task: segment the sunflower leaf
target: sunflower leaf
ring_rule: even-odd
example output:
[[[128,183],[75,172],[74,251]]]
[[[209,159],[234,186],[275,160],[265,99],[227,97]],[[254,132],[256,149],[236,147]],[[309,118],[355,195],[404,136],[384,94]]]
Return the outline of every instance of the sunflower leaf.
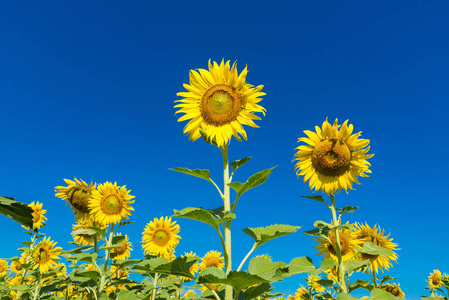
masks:
[[[385,275],[381,281],[381,285],[382,284],[385,282],[390,281],[396,279],[396,277],[391,277],[388,275],[386,275],[386,277]]]
[[[32,214],[34,210],[26,204],[16,201],[13,198],[3,197],[0,196],[0,213],[23,225],[28,228],[33,228],[33,218]]]
[[[359,252],[371,255],[380,255],[386,257],[393,255],[394,255],[394,252],[391,250],[378,246],[371,242],[365,242],[362,249],[358,249]]]
[[[255,256],[250,262],[248,268],[248,273],[253,274],[265,279],[269,280],[270,282],[279,281],[283,280],[282,272],[287,269],[287,265],[282,262],[273,262],[269,259],[263,256]]]
[[[97,234],[94,230],[86,228],[79,228],[72,232],[72,235],[75,236],[92,236]]]
[[[358,279],[355,282],[348,286],[349,292],[351,292],[359,288],[363,287],[367,287],[369,285],[369,281],[366,281]]]
[[[357,270],[358,269],[371,264],[370,260],[368,259],[366,260],[361,261],[353,260],[349,261],[346,267],[346,270],[349,272],[347,273],[351,273]]]
[[[158,266],[153,269],[154,272],[159,273],[170,275],[180,276],[187,277],[195,280],[195,276],[191,274],[189,270],[190,268],[197,260],[193,259],[189,259],[188,257],[179,257],[177,258],[171,262],[163,264]]]
[[[263,283],[256,286],[251,287],[244,291],[244,299],[247,300],[255,298],[270,290],[271,288],[271,287],[270,283]]]
[[[240,291],[249,287],[253,285],[264,283],[269,283],[269,281],[256,275],[247,272],[241,271],[232,271],[226,276],[224,272],[216,268],[207,268],[199,274],[197,284],[216,283],[229,285],[233,287],[235,291]]]
[[[336,300],[357,300],[357,298],[355,298],[352,296],[348,294],[344,293],[340,293],[337,297]]]
[[[233,169],[232,172],[233,173],[239,168],[249,161],[250,159],[251,161],[251,157],[247,157],[239,160],[236,160],[229,164]]]
[[[336,212],[337,210],[340,214],[349,213],[354,213],[355,210],[359,208],[360,207],[354,206],[347,206],[341,209],[336,208]]]
[[[210,181],[210,179],[209,170],[203,170],[199,169],[191,170],[187,168],[174,168],[170,169],[169,167],[169,170],[172,170],[178,172],[187,174],[193,176],[201,178],[205,180]]]
[[[308,257],[297,257],[292,260],[288,265],[288,275],[286,276],[290,276],[301,273],[309,273],[313,275],[320,273],[318,269],[317,270],[313,264],[312,259]]]
[[[275,167],[269,169],[263,170],[249,177],[247,181],[244,183],[237,182],[229,183],[228,186],[235,190],[237,193],[236,197],[236,201],[240,198],[242,194],[251,189],[258,186],[263,183],[267,180],[271,172]]]
[[[126,237],[121,235],[117,235],[119,236],[114,236],[112,239],[112,245],[118,245],[118,244],[126,239]],[[121,246],[120,244],[119,246]]]
[[[373,288],[371,291],[370,300],[393,300],[404,299],[402,298],[396,297],[390,293],[386,291],[377,288]]]
[[[247,228],[243,229],[243,232],[251,236],[255,241],[255,249],[267,242],[275,238],[293,233],[302,227],[287,225],[276,224],[265,227],[251,228]]]
[[[329,206],[326,202],[321,195],[316,195],[318,196],[300,196],[304,198],[310,199],[321,202],[322,203],[329,207]]]
[[[213,211],[202,208],[197,208],[189,207],[191,208],[186,208],[180,211],[174,209],[174,217],[179,217],[196,220],[207,224],[213,227],[217,230],[219,230],[219,224],[223,222],[229,221],[235,218],[235,214],[231,213],[226,213],[221,216],[217,215]]]

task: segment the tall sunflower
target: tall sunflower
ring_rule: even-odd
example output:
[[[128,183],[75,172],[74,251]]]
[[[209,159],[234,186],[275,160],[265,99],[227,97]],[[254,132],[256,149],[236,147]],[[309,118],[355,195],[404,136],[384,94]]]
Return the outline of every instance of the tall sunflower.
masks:
[[[209,251],[201,260],[200,266],[200,270],[203,270],[207,268],[217,268],[221,270],[223,269],[224,265],[224,257],[222,257],[220,252],[216,251]]]
[[[81,179],[74,178],[74,181],[68,179],[64,179],[68,186],[67,187],[61,186],[55,187],[56,197],[60,198],[70,204],[71,208],[74,212],[77,218],[85,218],[90,214],[89,202],[91,198],[92,194],[96,187],[96,184],[90,183],[89,185]]]
[[[393,251],[398,250],[397,244],[392,242],[392,238],[389,239],[390,234],[385,235],[383,230],[377,225],[372,228],[365,223],[365,225],[355,222],[355,236],[363,242],[371,242],[378,246],[388,249]],[[395,253],[387,257],[379,255],[373,255],[362,253],[358,259],[363,260],[369,259],[372,263],[365,268],[373,272],[377,273],[379,268],[383,272],[384,270],[388,270],[392,265],[391,261],[396,261],[399,256]]]
[[[44,224],[47,219],[44,215],[47,211],[42,209],[43,207],[43,203],[35,202],[33,200],[32,204],[27,205],[33,209],[32,217],[33,215],[33,228],[37,228],[38,229],[44,226],[46,224]]]
[[[123,219],[128,219],[134,209],[130,205],[134,203],[134,200],[130,200],[136,197],[129,194],[130,190],[127,190],[125,185],[121,187],[117,186],[117,183],[106,182],[106,183],[98,185],[97,189],[93,191],[91,200],[89,203],[89,209],[91,209],[91,214],[94,215],[95,221],[105,226],[118,223]]]
[[[125,260],[129,258],[130,256],[130,251],[134,250],[130,247],[132,246],[131,242],[129,240],[127,235],[124,235],[124,240],[119,243],[120,247],[112,249],[111,251],[115,256],[112,257],[113,260]],[[122,236],[122,234],[118,233],[114,236]]]
[[[57,266],[57,262],[56,261],[60,259],[57,255],[61,253],[62,247],[54,247],[57,243],[50,240],[50,237],[44,237],[42,241],[35,246],[32,251],[31,257],[34,264],[33,269],[39,269],[40,274],[43,274]]]
[[[173,223],[170,217],[162,217],[159,219],[155,218],[154,220],[148,223],[144,230],[142,240],[144,252],[148,254],[153,255],[165,257],[169,259],[172,255],[176,246],[178,245],[180,237],[181,236],[177,235],[180,231],[180,226],[174,221]]]
[[[225,63],[224,58],[219,66],[215,61],[212,65],[209,59],[209,70],[201,69],[190,71],[189,80],[189,84],[182,85],[188,92],[179,92],[176,96],[185,97],[181,100],[176,100],[182,104],[175,105],[175,108],[180,108],[176,113],[184,113],[184,115],[178,119],[178,122],[190,120],[184,128],[184,133],[189,133],[189,139],[193,141],[197,140],[203,133],[208,141],[215,141],[218,147],[222,147],[229,143],[232,136],[241,141],[241,135],[246,141],[247,137],[245,130],[242,125],[246,125],[259,128],[253,121],[261,118],[254,113],[261,113],[265,115],[265,109],[257,103],[263,99],[258,98],[267,94],[261,92],[263,85],[256,86],[246,83],[247,67],[238,75],[236,61],[231,68],[229,60]]]
[[[298,138],[298,142],[303,142],[307,144],[297,147],[297,151],[293,159],[297,161],[295,168],[298,177],[304,175],[303,182],[309,181],[309,188],[316,191],[320,190],[324,192],[328,195],[338,193],[342,188],[347,192],[352,189],[353,182],[360,184],[357,176],[368,177],[367,173],[372,173],[369,169],[370,163],[366,160],[370,158],[375,154],[367,154],[370,148],[368,139],[359,139],[361,132],[353,134],[353,124],[348,125],[348,119],[340,126],[337,118],[331,126],[327,119],[322,123],[322,128],[315,126],[316,133],[308,130],[303,132],[309,137]]]
[[[438,288],[441,286],[442,282],[442,276],[440,271],[438,270],[434,270],[433,273],[431,273],[428,279],[428,283],[431,288],[433,289]]]
[[[357,238],[355,234],[351,229],[338,229],[339,234],[340,248],[343,262],[349,260],[357,253],[356,246],[360,246],[363,242]],[[330,258],[338,262],[338,258],[336,250],[334,246],[336,243],[335,230],[330,230],[327,239],[322,237],[313,238],[316,241],[320,243],[314,247],[320,253],[316,255],[325,255],[324,258]]]

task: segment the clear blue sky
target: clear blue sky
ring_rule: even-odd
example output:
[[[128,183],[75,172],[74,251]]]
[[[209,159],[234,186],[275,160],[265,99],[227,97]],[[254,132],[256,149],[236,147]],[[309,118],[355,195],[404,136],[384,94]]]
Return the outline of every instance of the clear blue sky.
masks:
[[[240,231],[244,228],[281,223],[303,226],[300,232],[263,245],[255,254],[270,253],[274,260],[288,261],[299,256],[310,256],[318,263],[312,240],[301,232],[311,229],[316,219],[330,220],[331,216],[320,204],[299,197],[312,194],[296,177],[292,161],[297,138],[326,119],[349,120],[371,143],[372,177],[360,179],[363,184],[348,194],[339,193],[336,204],[360,206],[358,213],[346,217],[344,221],[377,223],[389,233],[400,246],[399,259],[389,274],[396,277],[409,300],[426,294],[426,279],[434,268],[449,273],[447,215],[448,209],[447,176],[449,69],[449,2],[443,1],[220,1],[130,1],[9,1],[0,3],[0,106],[1,112],[0,195],[13,197],[23,202],[41,201],[47,210],[48,224],[43,231],[66,249],[70,249],[72,214],[64,202],[54,196],[54,187],[74,177],[96,182],[115,181],[130,188],[136,197],[134,223],[126,228],[134,247],[133,258],[142,258],[140,239],[145,224],[155,217],[172,215],[173,210],[190,206],[216,208],[220,202],[213,187],[205,181],[167,170],[174,167],[210,169],[214,179],[221,182],[221,153],[200,140],[192,144],[182,132],[185,122],[178,123],[173,106],[190,69],[207,68],[207,60],[238,60],[239,72],[248,64],[247,82],[255,85],[264,84],[266,95],[261,103],[267,110],[259,129],[247,128],[248,142],[239,143],[234,138],[230,147],[230,160],[253,156],[252,161],[239,171],[234,180],[244,181],[251,173],[278,165],[266,183],[244,195],[240,201],[233,227],[235,265],[251,247],[251,238]],[[220,244],[212,229],[195,221],[179,219],[182,240],[176,252],[193,251],[201,256],[210,250],[220,250]],[[28,237],[19,226],[5,217],[0,217],[3,241],[1,256],[10,258]],[[293,293],[303,280],[298,275],[275,285],[281,292]]]

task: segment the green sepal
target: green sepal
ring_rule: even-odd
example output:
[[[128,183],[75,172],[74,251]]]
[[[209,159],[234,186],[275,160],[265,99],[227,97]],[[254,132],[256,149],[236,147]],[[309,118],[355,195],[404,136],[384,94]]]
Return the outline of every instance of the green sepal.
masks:
[[[236,160],[229,164],[233,169],[232,172],[233,173],[239,168],[249,161],[250,159],[251,161],[251,157],[245,157],[245,158],[238,160]]]
[[[249,287],[253,285],[264,283],[269,283],[269,281],[256,275],[251,274],[247,272],[241,271],[232,271],[226,276],[224,272],[216,268],[207,268],[199,274],[197,281],[198,284],[215,283],[223,284],[232,286],[235,291],[240,291]]]
[[[34,210],[26,204],[16,201],[12,198],[6,197],[0,197],[0,213],[8,217],[22,225],[28,228],[33,229],[33,218],[32,214]]]
[[[363,248],[361,249],[357,247],[356,249],[361,253],[372,255],[380,255],[386,257],[393,255],[394,253],[393,251],[382,247],[378,246],[371,242],[366,242],[363,244]]]
[[[184,209],[180,211],[174,209],[174,217],[178,217],[196,220],[207,224],[213,227],[219,232],[219,223],[225,222],[233,220],[237,216],[232,213],[221,213],[219,216],[218,212],[201,208],[196,208],[190,207]]]
[[[251,236],[255,241],[255,249],[267,242],[275,238],[293,233],[302,227],[296,226],[277,224],[265,227],[251,228],[247,228],[243,229],[243,232]]]
[[[228,186],[235,190],[237,193],[236,198],[236,202],[240,198],[242,194],[251,189],[256,187],[265,182],[268,178],[271,172],[275,167],[269,169],[263,170],[249,177],[247,181],[244,183],[237,182],[229,183]]]
[[[170,169],[169,167],[169,170],[172,170],[178,172],[183,173],[200,178],[204,179],[205,180],[210,181],[210,179],[209,170],[203,170],[199,169],[191,170],[187,168],[174,168]]]

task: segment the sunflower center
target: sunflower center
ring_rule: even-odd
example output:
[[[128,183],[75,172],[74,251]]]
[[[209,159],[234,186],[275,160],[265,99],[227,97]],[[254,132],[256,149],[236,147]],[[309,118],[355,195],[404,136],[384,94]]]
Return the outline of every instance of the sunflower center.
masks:
[[[158,229],[160,230],[155,231],[153,238],[153,241],[160,246],[163,246],[167,244],[169,240],[169,233],[162,229]]]
[[[116,214],[120,212],[122,208],[123,202],[119,195],[114,194],[110,194],[102,199],[101,206],[105,214]]]
[[[222,126],[231,122],[236,119],[243,107],[243,102],[241,96],[237,93],[233,87],[227,85],[223,85],[215,85],[210,88],[203,94],[200,105],[200,111],[205,123],[216,126]]]
[[[440,283],[440,281],[438,277],[436,276],[435,275],[432,279],[433,286],[434,285],[439,285]]]
[[[39,263],[45,263],[48,259],[49,258],[48,255],[47,251],[44,249],[39,249],[40,253],[39,251]]]
[[[6,268],[1,265],[0,266],[0,273],[2,273],[6,271]]]
[[[82,189],[74,188],[69,191],[67,197],[72,206],[73,207],[77,210],[83,213],[89,213],[90,209],[88,208],[89,200],[91,196],[88,190],[89,189]]]
[[[217,261],[212,261],[208,263],[208,267],[211,267],[218,268],[219,264]]]
[[[112,251],[118,255],[121,255],[125,253],[127,249],[127,245],[125,243],[121,243],[121,246],[118,248],[116,248]]]
[[[328,176],[337,176],[342,174],[348,170],[350,164],[351,158],[351,151],[345,143],[338,139],[326,139],[319,142],[315,147],[312,153],[312,165],[322,174]]]
[[[39,213],[41,212],[36,212],[34,213],[35,215],[33,219],[33,223],[37,223],[40,219],[41,214]]]

